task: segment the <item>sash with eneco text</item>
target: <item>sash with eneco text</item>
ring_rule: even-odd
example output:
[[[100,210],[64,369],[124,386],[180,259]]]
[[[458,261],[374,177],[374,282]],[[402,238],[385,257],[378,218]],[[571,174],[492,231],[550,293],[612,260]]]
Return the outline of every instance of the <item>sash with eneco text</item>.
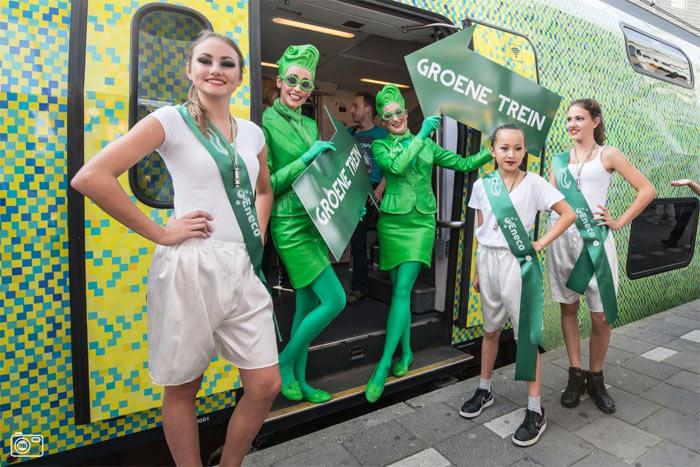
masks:
[[[573,176],[568,168],[570,156],[569,151],[555,155],[552,160],[555,177],[559,189],[576,213],[576,225],[583,240],[584,246],[566,283],[566,287],[580,294],[584,294],[590,281],[595,273],[604,310],[606,321],[611,324],[617,319],[618,309],[612,272],[604,246],[608,231],[607,227],[597,225],[590,207],[582,193],[577,188]]]
[[[520,301],[515,380],[535,381],[536,377],[538,347],[541,342],[543,317],[543,271],[534,248],[527,232],[512,202],[498,170],[494,171],[483,178],[484,188],[494,215],[512,253],[519,262],[522,284]]]

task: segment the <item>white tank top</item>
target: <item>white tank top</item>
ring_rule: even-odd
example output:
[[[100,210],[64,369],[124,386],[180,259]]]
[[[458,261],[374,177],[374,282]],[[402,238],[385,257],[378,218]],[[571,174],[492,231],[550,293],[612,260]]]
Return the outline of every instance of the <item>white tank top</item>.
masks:
[[[603,165],[602,156],[604,146],[601,146],[595,158],[585,163],[573,164],[568,165],[569,170],[574,177],[575,182],[580,174],[580,183],[581,191],[591,210],[594,214],[599,211],[598,205],[606,206],[607,195],[613,175],[607,171]],[[558,218],[558,214],[552,210],[550,218]]]

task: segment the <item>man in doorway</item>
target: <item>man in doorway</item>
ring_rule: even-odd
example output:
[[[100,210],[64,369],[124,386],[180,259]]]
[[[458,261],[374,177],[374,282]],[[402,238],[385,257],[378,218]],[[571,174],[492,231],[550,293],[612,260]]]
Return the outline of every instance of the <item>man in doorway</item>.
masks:
[[[368,168],[370,182],[374,190],[374,195],[380,203],[386,186],[380,167],[376,164],[371,148],[372,142],[376,139],[382,139],[388,136],[387,130],[375,125],[376,110],[375,105],[375,96],[366,92],[360,92],[355,95],[351,108],[351,116],[357,126],[349,129],[350,133],[357,139]],[[370,228],[376,228],[376,224],[378,213],[369,200],[367,207],[367,214],[359,223],[351,239],[352,260],[353,268],[350,292],[347,297],[347,303],[352,304],[361,300],[367,295],[368,283],[367,252],[367,233]]]

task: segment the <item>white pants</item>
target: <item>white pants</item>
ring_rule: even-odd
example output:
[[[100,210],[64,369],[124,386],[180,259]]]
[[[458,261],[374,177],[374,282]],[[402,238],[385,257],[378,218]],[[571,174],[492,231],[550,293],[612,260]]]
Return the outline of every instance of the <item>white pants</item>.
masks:
[[[149,372],[155,385],[177,385],[192,381],[201,375],[217,353],[239,368],[248,369],[268,367],[277,363],[278,357],[273,318],[272,300],[264,285],[255,274],[244,244],[218,241],[193,239],[176,246],[157,246],[148,277],[147,299],[149,320],[148,336],[149,344]]]
[[[567,288],[566,283],[583,248],[583,241],[577,228],[575,223],[549,245],[547,252],[547,261],[552,300],[561,303],[570,304],[578,302],[580,294]],[[605,250],[612,273],[615,291],[617,293],[619,281],[618,274],[618,260],[612,232],[610,230],[604,244]],[[596,277],[593,275],[584,294],[586,302],[590,310],[594,312],[603,312],[603,306]],[[550,230],[554,222],[550,221]]]
[[[484,329],[488,332],[493,332],[501,329],[507,320],[511,321],[515,338],[517,339],[518,330],[522,282],[519,262],[508,248],[496,248],[479,245],[477,252],[477,270],[479,277],[479,282]]]

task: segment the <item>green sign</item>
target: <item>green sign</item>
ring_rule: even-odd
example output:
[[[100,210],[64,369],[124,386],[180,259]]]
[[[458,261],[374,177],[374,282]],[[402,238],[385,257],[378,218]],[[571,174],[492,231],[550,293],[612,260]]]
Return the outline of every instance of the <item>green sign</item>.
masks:
[[[488,134],[503,124],[517,124],[525,131],[528,153],[539,154],[560,103],[561,97],[536,83],[521,76],[507,68],[493,62],[468,48],[473,32],[473,26],[404,57],[424,115],[443,114]]]
[[[297,179],[293,184],[293,188],[336,260],[340,259],[359,221],[361,209],[365,205],[368,195],[372,192],[367,167],[357,141],[332,114],[324,105],[324,108],[336,131],[330,141],[335,144],[336,152],[327,151],[318,156]]]

